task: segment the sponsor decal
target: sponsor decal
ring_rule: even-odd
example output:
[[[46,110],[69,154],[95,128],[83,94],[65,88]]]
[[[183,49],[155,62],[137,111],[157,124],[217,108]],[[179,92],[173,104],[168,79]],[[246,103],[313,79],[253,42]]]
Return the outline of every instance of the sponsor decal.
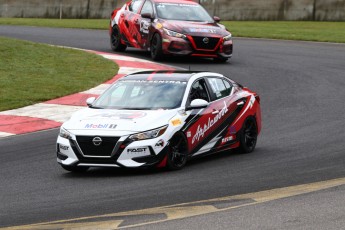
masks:
[[[227,142],[232,141],[234,139],[233,136],[228,136],[230,137],[226,137],[222,139],[222,144],[226,143]]]
[[[86,124],[84,128],[89,129],[108,129],[106,128],[113,129],[114,129],[118,126],[115,124],[94,124],[90,123],[92,124]]]
[[[179,119],[175,119],[171,121],[172,125],[174,126],[178,126],[182,124],[182,121]]]
[[[101,118],[118,119],[132,119],[141,118],[146,116],[146,114],[145,112],[135,111],[133,112],[125,112],[109,113],[99,114],[91,116],[89,117]],[[115,128],[116,126],[114,123],[113,126],[110,128]]]
[[[214,117],[212,118],[213,119],[209,118],[207,123],[205,124],[199,125],[195,134],[192,139],[192,144],[196,143],[195,142],[200,140],[200,138],[204,137],[205,133],[219,121],[228,111],[228,109],[226,104],[224,101],[224,106],[220,112]]]
[[[146,153],[147,148],[145,147],[141,148],[139,148],[127,149],[127,153]]]
[[[193,33],[209,33],[216,34],[217,32],[217,30],[206,28],[189,28],[189,31]]]
[[[230,129],[229,133],[232,134],[236,134],[237,132],[235,126],[231,126]]]
[[[63,150],[67,151],[69,148],[69,146],[67,146],[59,144],[59,148],[62,150]]]
[[[163,26],[161,23],[157,23],[156,25],[156,29],[160,29],[164,27]]]
[[[149,27],[151,23],[146,20],[141,20],[140,25],[140,31],[143,33],[148,34],[149,32]]]
[[[170,3],[161,3],[157,4],[157,7],[160,8],[165,8],[165,6],[172,6],[187,7],[193,7],[197,8],[199,7],[198,5],[186,4]]]
[[[190,138],[192,136],[190,131],[187,132],[187,137]]]
[[[165,143],[164,144],[164,140],[159,140],[155,145],[155,147],[163,147]]]
[[[187,84],[187,82],[185,81],[181,81],[165,80],[148,80],[150,81],[146,80],[121,80],[121,82],[127,82],[144,83],[157,83],[174,84]]]

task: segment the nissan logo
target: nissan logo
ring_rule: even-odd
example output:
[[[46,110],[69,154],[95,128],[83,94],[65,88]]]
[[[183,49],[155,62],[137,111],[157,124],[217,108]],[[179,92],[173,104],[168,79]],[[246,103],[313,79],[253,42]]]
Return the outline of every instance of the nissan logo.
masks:
[[[92,141],[95,146],[97,146],[101,145],[102,141],[103,140],[99,137],[94,137]]]
[[[203,40],[204,43],[207,44],[209,43],[209,38],[205,37]]]

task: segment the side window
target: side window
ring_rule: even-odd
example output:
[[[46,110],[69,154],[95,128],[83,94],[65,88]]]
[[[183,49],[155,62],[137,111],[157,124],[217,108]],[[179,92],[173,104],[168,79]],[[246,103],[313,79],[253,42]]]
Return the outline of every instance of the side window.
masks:
[[[226,81],[219,78],[209,78],[208,80],[212,90],[212,93],[215,95],[216,99],[219,99],[230,95],[231,90],[231,86],[230,83]]]
[[[139,10],[141,5],[142,5],[142,4],[144,0],[132,0],[131,4],[129,6],[129,11],[132,11],[134,13],[138,13]]]
[[[189,96],[189,100],[190,102],[195,99],[201,99],[205,100],[209,102],[210,101],[209,98],[206,87],[205,83],[203,79],[201,79],[193,83]]]
[[[227,80],[223,80],[224,84],[226,88],[227,97],[229,94],[230,96],[230,94],[232,90],[232,86]]]
[[[142,11],[141,9],[141,14],[148,13],[152,15],[153,15],[153,10],[152,3],[150,1],[146,1],[144,5],[143,6]]]

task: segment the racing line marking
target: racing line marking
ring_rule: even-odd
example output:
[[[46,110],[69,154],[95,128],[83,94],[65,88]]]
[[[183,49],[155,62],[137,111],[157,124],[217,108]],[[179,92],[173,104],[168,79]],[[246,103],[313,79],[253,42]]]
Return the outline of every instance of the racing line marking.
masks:
[[[87,229],[119,229],[142,226],[201,215],[225,211],[281,199],[319,191],[339,186],[345,185],[345,177],[331,180],[292,186],[251,193],[244,194],[212,199],[165,206],[145,209],[94,216],[55,221],[42,223],[18,226],[2,228],[0,230],[24,229],[78,229],[82,230]]]

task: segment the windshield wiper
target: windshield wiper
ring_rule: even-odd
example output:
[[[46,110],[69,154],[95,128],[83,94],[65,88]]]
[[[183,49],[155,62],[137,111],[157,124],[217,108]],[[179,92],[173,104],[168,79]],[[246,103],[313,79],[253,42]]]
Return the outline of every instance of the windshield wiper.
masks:
[[[99,107],[98,107],[90,105],[89,108],[96,109],[103,109],[105,108]]]
[[[121,108],[119,109],[128,110],[152,110],[149,108],[144,108],[134,107],[131,107],[127,108]]]

